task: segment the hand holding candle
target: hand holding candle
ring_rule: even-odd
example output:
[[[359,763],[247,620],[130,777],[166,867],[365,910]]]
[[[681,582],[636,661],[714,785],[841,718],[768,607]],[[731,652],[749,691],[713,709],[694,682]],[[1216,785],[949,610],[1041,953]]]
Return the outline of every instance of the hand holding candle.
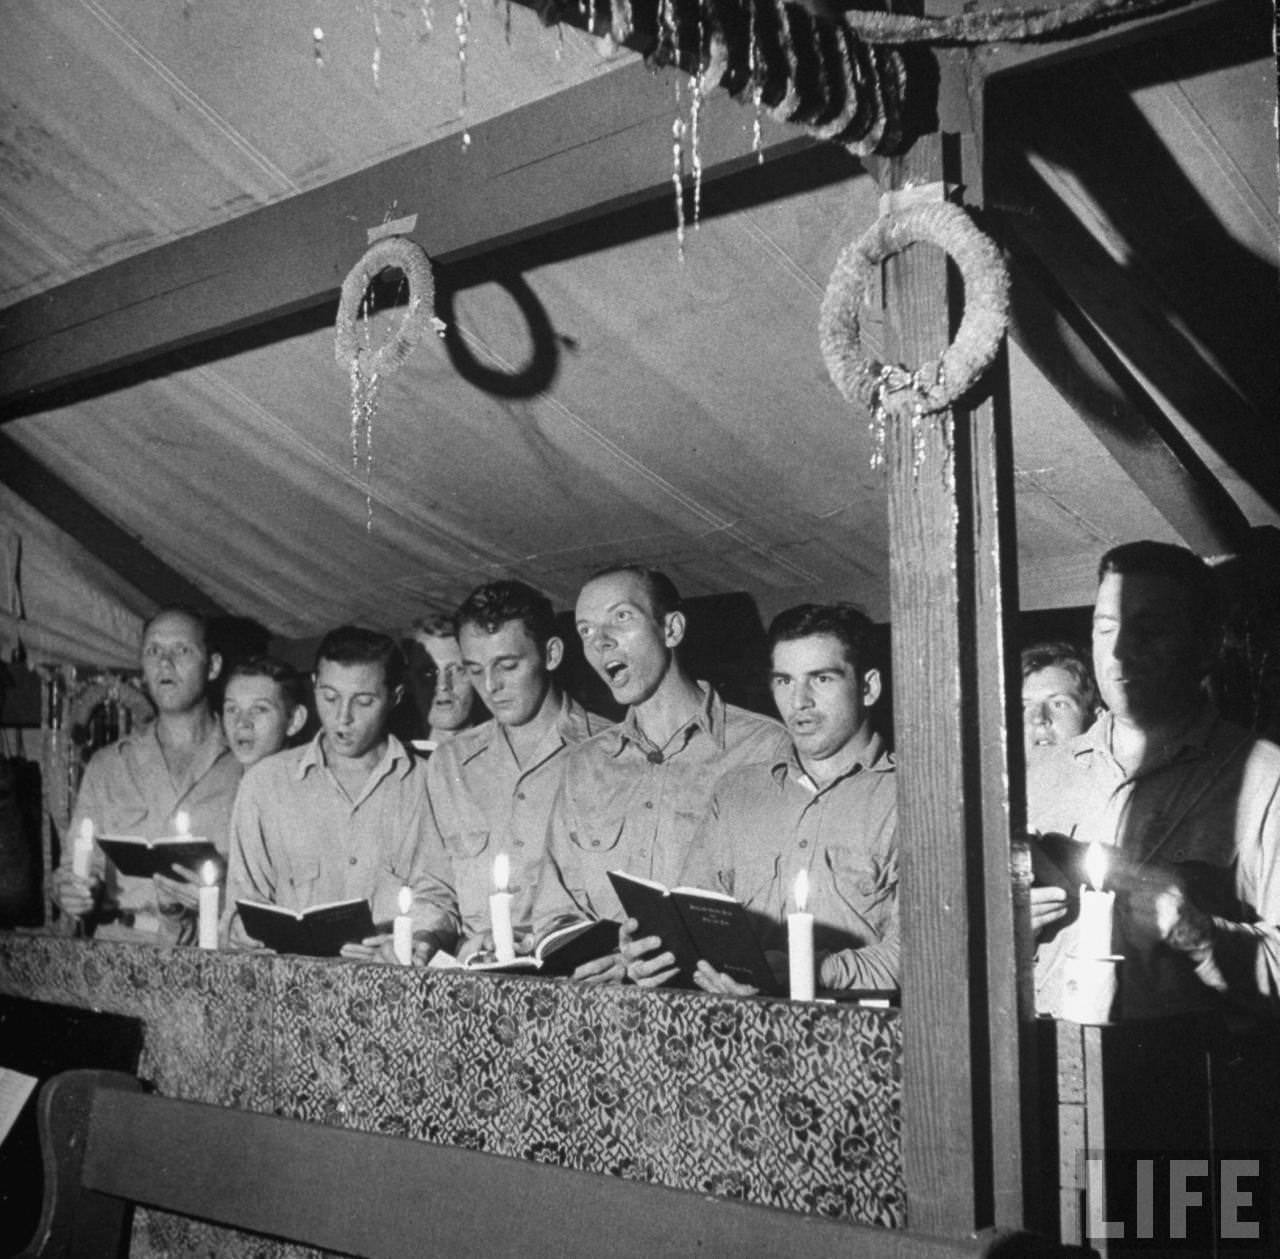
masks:
[[[94,822],[88,817],[82,819],[80,828],[74,842],[72,869],[75,876],[82,879],[90,879],[92,871],[92,857],[94,845]]]
[[[1106,850],[1096,842],[1091,844],[1085,858],[1085,871],[1090,887],[1081,886],[1075,953],[1066,959],[1063,982],[1062,1017],[1081,1024],[1104,1023],[1110,1018],[1117,991],[1117,959],[1111,953],[1115,893],[1101,890],[1107,874],[1108,859]]]
[[[805,911],[808,892],[808,872],[802,869],[797,875],[794,886],[794,896],[796,911],[787,915],[788,929],[789,988],[791,1000],[812,1001],[815,995],[815,973],[813,939],[813,915]]]
[[[495,856],[493,870],[494,890],[490,897],[490,919],[496,960],[501,963],[509,963],[515,960],[515,953],[511,909],[513,896],[509,890],[510,866],[508,854],[500,853]]]
[[[399,893],[398,902],[399,913],[393,920],[393,949],[397,963],[405,966],[412,965],[413,947],[413,920],[411,916],[413,893],[409,886],[402,886]]]
[[[1110,956],[1112,952],[1112,931],[1115,893],[1101,890],[1106,878],[1108,863],[1106,850],[1095,841],[1089,847],[1085,860],[1085,869],[1090,887],[1081,886],[1078,934],[1076,952],[1079,957],[1102,958]]]
[[[198,948],[216,950],[218,945],[219,902],[218,867],[211,861],[205,863],[201,871],[201,883],[198,893]]]

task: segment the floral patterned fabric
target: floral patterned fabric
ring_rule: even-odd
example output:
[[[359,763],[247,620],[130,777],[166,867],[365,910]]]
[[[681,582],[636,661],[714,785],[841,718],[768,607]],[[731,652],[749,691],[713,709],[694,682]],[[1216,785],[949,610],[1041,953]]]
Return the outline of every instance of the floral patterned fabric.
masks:
[[[0,933],[0,992],[141,1016],[147,1029],[140,1073],[163,1094],[448,1144],[871,1224],[902,1226],[904,1213],[900,1145],[901,1046],[897,1012],[843,1006],[719,998],[693,993],[590,988],[561,981],[409,970],[292,958],[258,957]],[[156,1212],[138,1212],[134,1252],[153,1255],[271,1255],[313,1253]]]

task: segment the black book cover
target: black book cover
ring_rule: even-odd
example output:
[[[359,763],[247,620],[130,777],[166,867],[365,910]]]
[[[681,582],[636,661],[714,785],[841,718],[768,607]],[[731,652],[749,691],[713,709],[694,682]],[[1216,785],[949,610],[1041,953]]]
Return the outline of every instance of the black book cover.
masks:
[[[315,906],[303,911],[294,911],[274,905],[238,900],[237,906],[241,921],[248,935],[276,952],[321,957],[336,957],[344,944],[359,941],[376,934],[368,899],[359,899]]]
[[[175,867],[181,866],[199,873],[205,862],[213,861],[222,869],[223,859],[214,844],[206,839],[191,837],[176,837],[148,840],[139,837],[102,835],[95,838],[98,844],[120,873],[135,877],[151,877],[158,874],[176,878]]]
[[[681,887],[669,890],[659,883],[611,870],[608,875],[627,913],[639,922],[638,938],[654,934],[662,938],[663,948],[672,952],[679,972],[669,984],[693,987],[692,973],[699,958],[736,981],[754,986],[762,992],[775,994],[780,991],[745,908],[734,898],[712,890]]]
[[[663,949],[672,953],[678,971],[664,986],[694,987],[692,975],[700,955],[668,889],[664,885],[617,871],[609,871],[608,876],[628,917],[635,918],[639,925],[636,940],[653,935],[661,938]]]

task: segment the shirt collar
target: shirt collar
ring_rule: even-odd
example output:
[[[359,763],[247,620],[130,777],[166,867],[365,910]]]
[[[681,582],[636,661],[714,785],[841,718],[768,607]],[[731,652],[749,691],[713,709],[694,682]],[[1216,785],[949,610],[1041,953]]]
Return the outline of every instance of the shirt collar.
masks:
[[[557,749],[569,743],[582,741],[592,732],[591,721],[593,716],[566,693],[562,693],[554,727]],[[491,719],[458,737],[464,742],[458,749],[459,761],[466,765],[490,749],[502,735],[495,719]]]
[[[393,773],[402,780],[412,771],[413,758],[398,737],[389,733],[384,754],[373,771],[373,776],[381,777],[388,773]],[[327,767],[322,744],[323,730],[319,730],[304,748],[298,763],[295,777],[301,781],[311,770]]]
[[[226,739],[221,721],[215,718],[209,734],[199,746],[200,750],[192,765],[192,781],[198,780],[223,753],[230,755],[230,746]],[[163,749],[158,738],[158,720],[154,720],[141,730],[118,741],[122,747],[127,740],[136,740],[140,743],[144,741],[148,743],[152,754],[163,759]]]
[[[1185,755],[1202,756],[1207,755],[1213,730],[1220,719],[1212,704],[1206,702],[1189,725],[1185,727],[1174,744],[1168,745],[1166,751],[1143,769],[1143,773],[1170,763]],[[1068,744],[1068,750],[1073,758],[1079,759],[1097,755],[1112,764],[1117,764],[1111,751],[1115,722],[1114,714],[1108,711],[1101,714],[1091,727]]]
[[[769,766],[775,781],[781,788],[789,776],[796,782],[810,784],[819,791],[862,771],[878,773],[891,772],[896,769],[896,763],[891,753],[887,751],[883,740],[878,732],[872,731],[865,743],[862,753],[844,773],[821,788],[810,777],[801,762],[793,742],[788,739],[781,742]]]
[[[706,681],[696,681],[701,700],[695,711],[679,730],[684,731],[700,730],[711,738],[721,751],[725,748],[726,705],[716,690]],[[608,729],[603,736],[610,744],[609,753],[615,757],[621,753],[626,743],[630,742],[641,748],[652,748],[652,743],[640,729],[634,708],[629,708],[621,723]]]

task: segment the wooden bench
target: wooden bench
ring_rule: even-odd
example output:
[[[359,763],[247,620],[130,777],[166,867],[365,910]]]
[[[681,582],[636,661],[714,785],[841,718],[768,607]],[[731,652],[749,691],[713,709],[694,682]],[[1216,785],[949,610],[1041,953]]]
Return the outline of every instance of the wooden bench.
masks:
[[[45,1171],[45,1200],[39,1228],[21,1259],[105,1259],[126,1252],[131,1206],[136,1203],[244,1230],[371,1259],[418,1259],[422,1254],[490,1259],[609,1255],[611,1259],[658,1259],[671,1254],[804,1259],[931,1259],[951,1255],[1016,1255],[1041,1248],[1025,1236],[992,1233],[959,1242],[861,1226],[495,1155],[150,1095],[130,1075],[80,1069],[56,1076],[40,1092],[39,1111]]]

